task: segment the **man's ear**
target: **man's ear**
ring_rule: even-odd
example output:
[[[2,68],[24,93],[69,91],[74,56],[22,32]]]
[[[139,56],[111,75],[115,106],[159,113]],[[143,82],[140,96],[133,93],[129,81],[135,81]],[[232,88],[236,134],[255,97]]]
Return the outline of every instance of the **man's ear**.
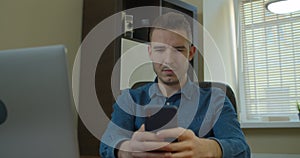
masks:
[[[150,59],[153,60],[152,57],[152,50],[151,45],[148,45],[148,54]]]
[[[196,52],[196,47],[192,45],[190,48],[189,53],[189,60],[190,62],[193,58]]]

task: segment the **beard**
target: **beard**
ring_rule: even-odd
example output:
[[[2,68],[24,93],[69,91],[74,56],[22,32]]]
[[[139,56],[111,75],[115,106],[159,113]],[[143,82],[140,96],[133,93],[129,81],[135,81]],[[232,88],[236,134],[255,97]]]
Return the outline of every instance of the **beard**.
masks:
[[[153,69],[157,76],[159,81],[160,81],[164,84],[168,86],[170,86],[179,85],[180,83],[179,79],[175,72],[172,73],[174,74],[164,74],[163,71],[165,69],[170,69],[166,67],[165,67],[161,69],[160,68],[155,66],[155,64],[153,64]]]
[[[177,77],[174,78],[176,79],[172,78],[168,78],[170,77],[165,78],[158,75],[157,75],[159,80],[164,84],[170,86],[178,85],[180,83]]]

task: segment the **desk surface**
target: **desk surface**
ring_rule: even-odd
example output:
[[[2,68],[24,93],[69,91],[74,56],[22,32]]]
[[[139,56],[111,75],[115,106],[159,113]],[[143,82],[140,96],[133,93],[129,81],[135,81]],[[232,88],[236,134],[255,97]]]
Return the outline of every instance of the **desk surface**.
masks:
[[[300,156],[299,154],[276,154],[260,153],[252,153],[252,156],[250,157],[255,158],[299,158]],[[80,158],[100,158],[100,156],[80,156]]]
[[[251,156],[251,158],[299,158],[300,156],[300,154],[279,154],[263,153],[252,153]]]

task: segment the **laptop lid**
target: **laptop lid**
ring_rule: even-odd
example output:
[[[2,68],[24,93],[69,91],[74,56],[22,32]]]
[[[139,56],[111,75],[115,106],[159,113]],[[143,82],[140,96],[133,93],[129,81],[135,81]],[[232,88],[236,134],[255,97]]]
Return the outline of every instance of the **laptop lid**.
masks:
[[[76,130],[75,115],[72,104],[71,99],[66,56],[65,47],[61,45],[50,46],[0,51],[0,95],[2,120],[0,126],[0,158],[15,158],[19,157],[30,158],[79,158]]]

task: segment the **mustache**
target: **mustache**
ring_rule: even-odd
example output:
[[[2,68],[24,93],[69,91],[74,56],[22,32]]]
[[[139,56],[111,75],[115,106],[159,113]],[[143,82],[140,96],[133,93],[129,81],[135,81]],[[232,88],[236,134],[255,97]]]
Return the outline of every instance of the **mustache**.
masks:
[[[174,71],[176,69],[174,67],[168,66],[163,66],[161,70],[164,70],[162,71],[166,70],[170,70]]]

